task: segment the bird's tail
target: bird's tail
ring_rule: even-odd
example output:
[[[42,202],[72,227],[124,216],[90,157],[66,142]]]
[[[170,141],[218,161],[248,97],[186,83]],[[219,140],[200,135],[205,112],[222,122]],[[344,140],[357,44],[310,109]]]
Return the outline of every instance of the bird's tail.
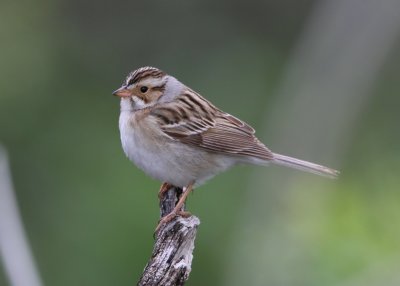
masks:
[[[278,165],[281,165],[308,172],[327,177],[331,178],[335,178],[339,175],[339,171],[320,165],[306,161],[291,157],[275,153],[274,152],[272,162]]]

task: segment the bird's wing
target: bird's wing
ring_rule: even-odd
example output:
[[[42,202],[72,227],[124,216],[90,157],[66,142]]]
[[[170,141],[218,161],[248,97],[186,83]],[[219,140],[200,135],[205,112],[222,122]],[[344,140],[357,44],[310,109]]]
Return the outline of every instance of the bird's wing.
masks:
[[[199,95],[191,91],[189,91],[178,97],[175,101],[157,106],[149,113],[157,118],[161,128],[165,134],[174,139],[186,144],[213,152],[230,155],[247,156],[259,158],[263,160],[273,160],[273,153],[254,136],[255,130],[246,123],[231,115],[221,111]]]

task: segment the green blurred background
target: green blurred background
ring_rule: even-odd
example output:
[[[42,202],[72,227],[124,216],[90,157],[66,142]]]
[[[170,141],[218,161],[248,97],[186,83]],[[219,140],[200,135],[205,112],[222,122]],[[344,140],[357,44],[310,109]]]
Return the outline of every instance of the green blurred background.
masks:
[[[147,177],[126,159],[120,146],[118,126],[119,102],[111,94],[122,82],[129,71],[145,65],[156,66],[173,75],[209,99],[222,109],[243,119],[256,128],[258,136],[274,151],[325,164],[341,170],[340,179],[333,181],[282,168],[238,167],[217,177],[189,196],[188,209],[201,219],[189,285],[383,285],[400,285],[400,132],[399,1],[315,1],[311,0],[257,1],[85,1],[71,0],[45,1],[3,0],[0,5],[0,91],[0,141],[8,151],[15,190],[26,230],[44,285],[135,285],[150,255],[153,244],[152,234],[159,216],[157,194],[160,183]],[[9,285],[4,268],[0,267],[0,285]]]

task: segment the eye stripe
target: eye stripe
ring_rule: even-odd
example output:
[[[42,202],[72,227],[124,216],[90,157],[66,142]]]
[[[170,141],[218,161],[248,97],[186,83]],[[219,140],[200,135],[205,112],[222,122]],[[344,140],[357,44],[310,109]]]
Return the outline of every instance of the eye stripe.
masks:
[[[163,85],[152,87],[151,89],[155,91],[164,91],[165,89],[165,82]]]

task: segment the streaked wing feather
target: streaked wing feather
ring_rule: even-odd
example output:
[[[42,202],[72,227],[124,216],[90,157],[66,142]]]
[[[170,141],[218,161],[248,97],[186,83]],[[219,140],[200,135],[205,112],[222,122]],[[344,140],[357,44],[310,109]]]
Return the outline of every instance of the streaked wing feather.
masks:
[[[255,130],[251,126],[237,118],[229,114],[225,113],[223,115],[224,121],[223,119],[220,123],[220,125],[224,125],[228,124],[229,127],[232,127],[238,129],[242,132],[245,132],[249,134],[254,135],[255,134]]]
[[[181,142],[203,148],[214,152],[238,155],[247,156],[251,156],[266,160],[271,160],[273,157],[272,152],[255,137],[253,131],[251,134],[248,128],[244,128],[237,125],[231,125],[226,122],[226,118],[217,118],[215,126],[208,129],[207,131],[193,135],[187,136],[180,139]],[[249,127],[246,123],[244,126]]]
[[[168,136],[183,143],[207,150],[213,152],[233,155],[246,156],[250,156],[266,160],[273,160],[273,153],[254,136],[255,130],[249,125],[235,117],[221,111],[216,108],[209,102],[193,92],[185,95],[184,100],[167,103],[162,105],[162,107],[155,107],[151,112],[152,115],[158,117],[161,128]],[[190,102],[190,110],[186,111],[182,110],[182,102],[186,101]],[[194,95],[199,97],[192,99]]]

